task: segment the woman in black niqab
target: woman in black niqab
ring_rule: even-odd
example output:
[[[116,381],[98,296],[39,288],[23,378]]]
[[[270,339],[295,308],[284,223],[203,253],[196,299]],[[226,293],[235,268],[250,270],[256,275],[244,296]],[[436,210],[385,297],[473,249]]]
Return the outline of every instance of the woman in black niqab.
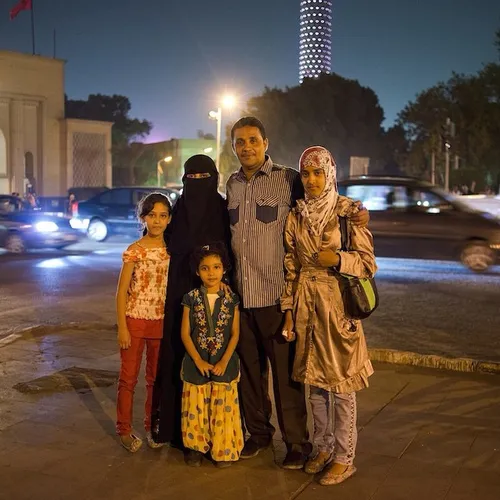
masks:
[[[190,269],[190,256],[197,247],[216,242],[223,242],[230,252],[230,234],[227,204],[223,197],[218,193],[219,176],[214,162],[210,157],[203,155],[195,155],[187,160],[184,166],[183,192],[173,209],[172,220],[164,234],[168,251],[171,257],[168,276],[164,324],[164,334],[161,345],[158,371],[153,393],[152,432],[155,441],[161,443],[169,442],[175,446],[182,447],[181,427],[181,404],[182,382],[180,378],[181,365],[185,350],[181,340],[182,300],[184,295],[200,285],[199,278]]]

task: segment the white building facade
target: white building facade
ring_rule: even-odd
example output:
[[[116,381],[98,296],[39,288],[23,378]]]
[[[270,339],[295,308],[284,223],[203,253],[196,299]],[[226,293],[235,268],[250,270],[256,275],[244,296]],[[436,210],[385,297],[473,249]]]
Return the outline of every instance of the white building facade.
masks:
[[[112,186],[111,123],[80,120],[67,120],[64,115],[64,61],[0,50],[0,194],[15,192],[23,194],[30,188],[38,194],[48,196],[65,195],[70,187],[83,186]]]

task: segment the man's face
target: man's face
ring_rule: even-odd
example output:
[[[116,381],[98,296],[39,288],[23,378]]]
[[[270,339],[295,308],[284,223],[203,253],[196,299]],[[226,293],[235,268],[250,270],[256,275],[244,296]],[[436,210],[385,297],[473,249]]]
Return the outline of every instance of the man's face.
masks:
[[[234,131],[233,150],[237,156],[245,173],[254,173],[265,163],[265,156],[268,146],[268,140],[263,138],[260,132],[259,128],[251,126],[245,126]]]

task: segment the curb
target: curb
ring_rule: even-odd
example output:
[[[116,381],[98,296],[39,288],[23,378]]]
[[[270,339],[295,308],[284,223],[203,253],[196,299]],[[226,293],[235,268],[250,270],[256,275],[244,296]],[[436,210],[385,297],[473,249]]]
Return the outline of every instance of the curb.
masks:
[[[419,367],[453,371],[468,373],[495,374],[500,375],[500,362],[475,360],[471,358],[450,358],[438,355],[422,354],[412,352],[378,348],[368,348],[370,361],[385,363]],[[115,331],[117,327],[116,324],[97,322],[70,322],[70,323],[47,325],[38,324],[26,328],[13,331],[2,339],[0,341],[0,348],[4,347],[28,336],[38,336],[61,332],[67,330],[77,331],[91,329],[96,329],[110,331]]]
[[[449,358],[442,356],[421,354],[412,352],[387,349],[369,349],[369,356],[372,361],[437,369],[470,373],[495,374],[500,375],[500,362],[474,360],[470,358]]]
[[[48,325],[40,324],[7,332],[4,338],[0,339],[0,348],[13,343],[20,339],[24,339],[29,336],[39,336],[62,332],[68,330],[78,331],[82,330],[95,329],[112,331],[117,329],[116,324],[112,324],[100,322],[71,322],[67,323]]]

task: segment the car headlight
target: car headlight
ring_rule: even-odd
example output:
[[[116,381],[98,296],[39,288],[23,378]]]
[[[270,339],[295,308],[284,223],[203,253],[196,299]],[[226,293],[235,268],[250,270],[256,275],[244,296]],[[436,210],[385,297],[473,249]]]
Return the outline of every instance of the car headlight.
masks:
[[[36,230],[40,232],[54,232],[59,230],[58,226],[54,222],[48,221],[41,221],[35,224],[35,226]]]

